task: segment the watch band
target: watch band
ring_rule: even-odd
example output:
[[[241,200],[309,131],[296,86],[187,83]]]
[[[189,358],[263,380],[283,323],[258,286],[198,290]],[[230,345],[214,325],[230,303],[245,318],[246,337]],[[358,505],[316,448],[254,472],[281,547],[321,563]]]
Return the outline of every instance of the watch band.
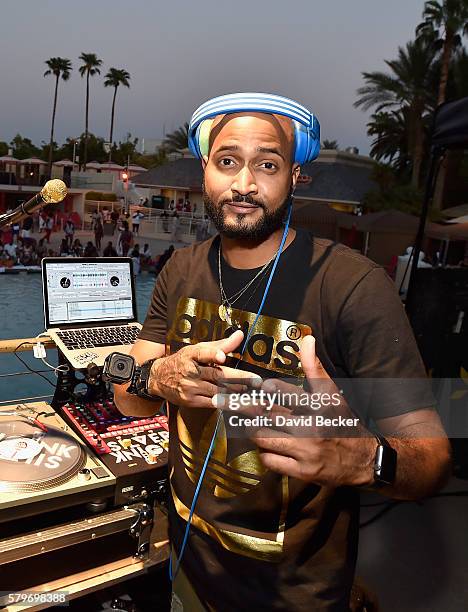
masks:
[[[397,457],[397,452],[384,437],[378,434],[374,433],[378,443],[376,451],[374,466],[374,486],[379,487],[387,485],[392,485],[395,481],[396,477]]]
[[[131,382],[127,390],[128,393],[134,394],[144,399],[151,401],[166,401],[163,397],[151,394],[148,389],[148,385],[152,366],[156,359],[150,359],[142,364],[141,366],[136,366]]]

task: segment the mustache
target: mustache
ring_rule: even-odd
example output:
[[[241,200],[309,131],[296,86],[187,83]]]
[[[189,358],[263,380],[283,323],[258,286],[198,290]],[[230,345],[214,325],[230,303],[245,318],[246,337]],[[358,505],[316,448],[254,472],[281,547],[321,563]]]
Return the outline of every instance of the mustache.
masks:
[[[247,195],[235,194],[232,198],[228,199],[224,199],[219,202],[220,207],[226,204],[237,203],[242,203],[240,202],[246,203],[251,205],[255,205],[265,210],[266,208],[265,204],[260,200],[255,200],[251,195]]]

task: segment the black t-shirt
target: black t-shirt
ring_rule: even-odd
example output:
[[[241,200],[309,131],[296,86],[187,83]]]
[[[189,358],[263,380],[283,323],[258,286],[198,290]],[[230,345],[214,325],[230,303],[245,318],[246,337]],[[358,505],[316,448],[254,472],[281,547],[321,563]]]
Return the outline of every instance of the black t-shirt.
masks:
[[[357,553],[359,497],[355,488],[321,487],[263,469],[255,445],[247,439],[228,437],[224,421],[221,425],[192,520],[191,535],[181,564],[201,600],[215,610],[238,610],[242,604],[257,610],[347,610]],[[313,332],[318,356],[331,378],[425,378],[425,371],[404,310],[393,283],[381,267],[347,248],[298,230],[293,241],[282,253],[262,312],[241,362],[241,368],[261,373],[262,377],[303,375],[299,358],[299,338]],[[176,251],[158,276],[151,305],[139,338],[166,344],[167,354],[189,343],[219,339],[233,331],[219,318],[218,237]],[[189,409],[171,406],[169,464],[172,499],[170,516],[171,538],[177,552],[180,548],[196,484],[212,436],[217,416],[213,410]],[[429,406],[433,399],[422,391],[402,393],[398,386],[394,393],[386,393],[379,404],[378,419]],[[264,274],[234,306],[233,316],[245,333],[254,320],[269,276]],[[235,270],[222,260],[222,282],[228,297],[238,292],[259,270]]]

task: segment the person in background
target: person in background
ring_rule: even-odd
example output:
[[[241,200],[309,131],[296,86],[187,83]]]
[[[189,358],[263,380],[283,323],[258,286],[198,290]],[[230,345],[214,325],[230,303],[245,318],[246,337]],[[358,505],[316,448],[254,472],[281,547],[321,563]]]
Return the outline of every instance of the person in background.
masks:
[[[132,229],[135,235],[139,235],[139,229],[141,220],[145,217],[143,213],[139,211],[135,211],[132,216]]]
[[[3,242],[0,241],[0,267],[4,267],[8,265],[9,265],[9,257],[4,248]]]
[[[39,215],[39,227],[38,232],[41,233],[44,231],[45,231],[46,221],[47,217],[44,211],[41,211]]]
[[[44,243],[46,238],[42,237],[38,242],[36,248],[36,254],[37,262],[40,263],[43,257],[47,256],[47,248]]]
[[[124,221],[123,225],[123,229],[120,235],[118,244],[121,250],[123,256],[127,256],[129,250],[132,244],[133,240],[133,233],[129,229],[128,221]]]
[[[34,264],[34,250],[33,245],[29,243],[25,243],[22,252],[20,263],[25,266],[29,266]]]
[[[178,214],[177,211],[174,211],[172,221],[172,234],[171,239],[175,242],[179,240],[180,228],[180,219]]]
[[[88,241],[84,251],[84,257],[99,257],[99,255],[98,250],[97,250],[95,245],[90,241]]]
[[[11,240],[10,239],[10,243],[5,244],[4,249],[5,252],[10,259],[16,263],[16,252],[17,248],[15,243]]]
[[[139,258],[140,256],[140,248],[138,243],[136,243],[133,248],[130,256],[133,258]]]
[[[16,249],[16,257],[18,262],[20,262],[23,255],[24,245],[22,238],[18,238],[16,242],[15,241]]]
[[[113,235],[114,235],[117,225],[120,216],[117,210],[113,209],[110,215],[110,218],[113,225],[112,234]]]
[[[17,222],[16,222],[11,225],[11,229],[12,233],[13,241],[16,243],[18,240],[20,232],[20,224]]]
[[[99,221],[102,225],[103,219],[102,213],[98,210],[96,209],[92,214],[92,229],[95,229],[95,226],[98,221]]]
[[[103,225],[100,219],[97,219],[94,226],[95,244],[98,251],[102,250],[101,249],[101,242],[103,235]]]
[[[170,201],[169,210],[173,211],[174,209],[175,211],[175,201],[173,200]]]
[[[46,220],[45,223],[45,238],[48,244],[50,244],[51,233],[52,233],[54,225],[54,221],[52,216],[48,215]]]
[[[72,248],[72,252],[75,257],[79,257],[83,256],[83,247],[79,239],[77,238],[76,238],[73,243]]]
[[[166,211],[164,210],[163,210],[160,216],[162,223],[162,229],[164,233],[167,233],[169,231],[168,226],[168,215]]]
[[[74,236],[75,228],[74,224],[71,218],[69,217],[66,222],[64,226],[65,238],[69,247],[71,248],[73,241]]]
[[[21,235],[24,240],[29,240],[31,236],[31,233],[33,225],[33,220],[32,216],[27,216],[23,221]]]
[[[148,243],[145,243],[143,249],[140,253],[140,257],[142,264],[148,264],[151,259],[152,254]]]
[[[171,257],[174,251],[175,250],[174,245],[171,244],[168,249],[165,250],[161,255],[158,260],[156,265],[155,274],[157,275],[159,274],[166,263]]]
[[[131,252],[131,256],[133,261],[134,275],[139,274],[141,269],[140,262],[140,255],[139,244],[135,244]]]
[[[66,257],[70,256],[70,253],[69,246],[67,238],[63,238],[61,242],[60,249],[60,256],[62,257]]]
[[[110,241],[109,241],[103,252],[103,256],[106,257],[115,257],[117,256],[117,252],[113,245],[114,244]]]

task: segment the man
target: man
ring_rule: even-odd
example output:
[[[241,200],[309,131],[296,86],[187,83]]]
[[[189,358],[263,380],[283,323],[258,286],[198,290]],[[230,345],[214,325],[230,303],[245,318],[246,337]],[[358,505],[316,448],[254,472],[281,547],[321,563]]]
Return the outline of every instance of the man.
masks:
[[[118,211],[113,209],[111,213],[110,212],[110,216],[113,228],[112,231],[112,235],[114,235],[120,215],[119,215]]]
[[[75,230],[75,226],[70,216],[66,222],[64,226],[64,229],[65,237],[68,247],[71,249],[73,242]]]
[[[109,241],[103,252],[103,256],[106,257],[115,257],[117,256],[117,252],[113,245],[112,241]]]
[[[170,404],[170,533],[173,550],[174,609],[235,611],[242,607],[260,610],[348,610],[357,550],[359,491],[361,487],[378,487],[383,496],[414,500],[433,493],[444,480],[449,466],[449,447],[429,394],[417,385],[396,385],[393,379],[424,379],[424,369],[398,295],[382,268],[345,247],[287,227],[290,202],[302,164],[318,155],[319,129],[308,110],[292,101],[265,94],[232,94],[206,103],[195,112],[188,135],[192,150],[201,158],[204,174],[204,203],[220,235],[175,252],[159,274],[147,319],[132,352],[137,362],[151,368],[147,387],[148,395],[167,399]],[[370,406],[370,413],[358,418],[353,430],[321,434],[318,427],[308,425],[307,436],[261,428],[237,437],[228,422],[232,413],[213,410],[222,380],[234,397],[236,383],[251,386],[255,374],[264,380],[262,390],[291,387],[282,377],[305,379],[309,399],[318,387],[334,391],[340,401],[333,415],[348,419],[353,414],[332,379],[392,379],[393,383]],[[116,403],[124,414],[153,415],[159,404],[128,393],[126,384],[115,388]],[[274,413],[294,414],[287,402],[273,406]],[[370,433],[371,425],[389,440]],[[198,495],[195,491],[203,470],[204,476]],[[375,461],[379,452],[387,459]],[[374,469],[375,462],[387,473]]]
[[[137,211],[133,213],[132,218],[132,230],[135,235],[139,235],[139,229],[141,221],[144,217],[143,213],[139,211]]]

